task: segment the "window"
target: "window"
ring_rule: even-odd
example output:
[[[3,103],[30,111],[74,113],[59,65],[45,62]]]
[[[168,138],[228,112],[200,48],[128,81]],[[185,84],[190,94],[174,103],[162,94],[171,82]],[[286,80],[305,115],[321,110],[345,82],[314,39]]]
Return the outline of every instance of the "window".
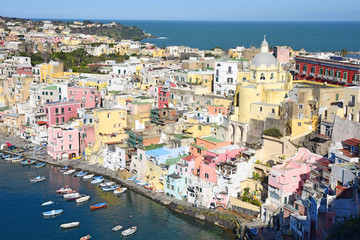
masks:
[[[324,76],[328,76],[329,74],[329,69],[325,69]]]
[[[69,135],[69,140],[73,140],[72,135]]]
[[[197,148],[197,153],[201,154],[201,149],[199,148]]]
[[[62,119],[63,124],[65,121],[63,116]]]
[[[330,77],[334,77],[334,69],[330,69],[330,74],[329,75]]]
[[[298,126],[301,127],[301,122],[298,122]]]
[[[303,119],[303,113],[298,113],[298,119]]]
[[[303,73],[306,74],[307,72],[307,65],[304,65],[303,68]]]
[[[53,92],[50,92],[51,97],[53,94]]]
[[[336,73],[336,78],[339,79],[340,79],[341,75],[341,71],[339,70],[337,70]]]
[[[274,78],[274,73],[271,73],[270,79],[273,80]]]
[[[353,82],[358,82],[359,80],[359,74],[354,74],[353,77]]]
[[[262,107],[260,107],[260,112],[262,112]]]
[[[216,82],[219,82],[219,78],[217,76],[216,78]]]
[[[265,74],[263,73],[261,73],[260,80],[265,80]]]
[[[336,101],[340,100],[339,99],[339,94],[336,94]]]
[[[68,108],[68,111],[71,112],[71,108]]]
[[[72,148],[72,144],[69,144],[69,150],[73,149]]]
[[[48,92],[45,92],[46,95],[48,95]]]
[[[323,73],[323,68],[319,68],[319,74],[322,75]]]
[[[233,83],[233,78],[227,78],[227,83]]]
[[[272,108],[272,114],[275,114],[275,110],[276,109]]]
[[[59,123],[59,118],[56,118],[56,123]]]
[[[347,80],[348,76],[348,72],[346,71],[344,71],[343,74],[343,79],[346,80]]]
[[[299,104],[298,107],[299,110],[302,110],[303,109],[303,105],[301,104]]]
[[[232,73],[232,69],[230,65],[228,68],[228,73]]]
[[[209,174],[207,173],[205,173],[205,178],[209,179]]]
[[[311,74],[314,75],[316,70],[315,66],[312,66],[311,69]]]
[[[110,118],[110,113],[108,113],[107,116],[107,118]]]
[[[296,65],[296,70],[300,70],[300,64],[298,62]]]
[[[64,113],[64,108],[61,108],[61,112]]]
[[[59,88],[59,93],[61,93],[61,88]]]

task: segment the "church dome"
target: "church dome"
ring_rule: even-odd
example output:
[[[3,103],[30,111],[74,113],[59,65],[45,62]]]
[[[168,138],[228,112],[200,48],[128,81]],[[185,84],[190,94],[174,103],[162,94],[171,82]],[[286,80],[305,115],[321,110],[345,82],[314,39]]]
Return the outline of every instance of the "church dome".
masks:
[[[277,61],[275,57],[270,53],[266,53],[262,52],[258,54],[253,58],[253,59],[250,66],[252,68],[258,68],[262,66],[263,65],[265,65],[266,68],[276,68],[277,66]]]

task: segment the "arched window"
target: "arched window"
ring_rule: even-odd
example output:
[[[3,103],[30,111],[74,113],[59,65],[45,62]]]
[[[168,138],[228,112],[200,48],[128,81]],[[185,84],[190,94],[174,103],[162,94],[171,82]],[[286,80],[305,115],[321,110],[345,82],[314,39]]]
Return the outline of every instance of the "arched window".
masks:
[[[255,71],[253,71],[253,77],[255,80],[256,76]]]
[[[208,180],[209,176],[208,173],[205,173],[205,178],[207,178]]]
[[[261,73],[260,80],[265,80],[265,74],[263,73]]]

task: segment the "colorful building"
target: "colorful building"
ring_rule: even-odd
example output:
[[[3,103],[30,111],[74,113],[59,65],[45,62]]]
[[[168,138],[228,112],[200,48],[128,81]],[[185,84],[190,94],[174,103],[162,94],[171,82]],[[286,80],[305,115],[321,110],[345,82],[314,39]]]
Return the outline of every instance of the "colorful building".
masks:
[[[68,87],[68,97],[70,100],[74,100],[80,102],[81,102],[81,107],[86,108],[93,108],[100,107],[101,101],[101,95],[99,91],[95,88],[86,87],[82,88],[78,87]]]
[[[54,125],[66,123],[69,119],[78,117],[77,110],[77,109],[81,107],[81,106],[80,102],[76,101],[71,101],[69,102],[60,102],[46,103],[43,109],[46,115],[47,115],[47,119],[49,126],[54,126]]]
[[[63,159],[69,159],[74,158],[79,156],[79,131],[74,128],[54,127],[50,126],[48,129],[48,136],[49,142],[47,150],[49,155],[54,159],[58,160]]]

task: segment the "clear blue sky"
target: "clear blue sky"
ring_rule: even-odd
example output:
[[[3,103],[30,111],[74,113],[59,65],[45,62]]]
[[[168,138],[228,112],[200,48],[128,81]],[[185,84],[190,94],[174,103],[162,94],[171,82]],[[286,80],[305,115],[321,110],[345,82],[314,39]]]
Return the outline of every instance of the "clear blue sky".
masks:
[[[266,20],[274,21],[281,20],[289,20],[302,21],[317,20],[326,21],[333,20],[337,21],[352,20],[360,20],[360,0],[271,0],[216,0],[182,0],[178,1],[166,0],[125,0],[60,0],[56,1],[52,0],[2,0],[0,7],[0,16],[32,18],[67,19],[104,19],[139,20],[257,20],[261,21]]]

